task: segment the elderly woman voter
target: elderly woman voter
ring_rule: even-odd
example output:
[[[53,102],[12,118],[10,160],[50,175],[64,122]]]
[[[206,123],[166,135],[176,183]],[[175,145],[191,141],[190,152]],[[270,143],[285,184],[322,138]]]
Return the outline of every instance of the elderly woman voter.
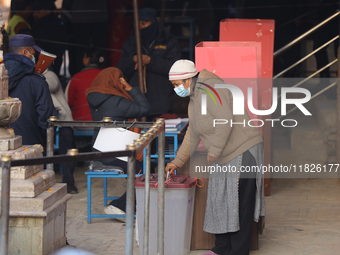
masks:
[[[259,166],[263,161],[262,137],[257,128],[246,125],[219,125],[213,126],[213,119],[224,119],[231,120],[235,123],[247,123],[250,119],[248,115],[233,115],[232,93],[227,89],[215,89],[221,100],[221,104],[214,104],[213,99],[208,96],[206,102],[207,113],[203,116],[201,109],[202,95],[209,89],[214,88],[216,84],[224,84],[223,80],[213,73],[203,69],[199,74],[197,80],[195,77],[198,73],[193,62],[186,60],[179,60],[174,63],[169,72],[169,78],[177,95],[181,97],[190,96],[189,109],[189,127],[175,159],[166,165],[166,171],[171,173],[176,169],[181,168],[195,150],[202,139],[207,155],[207,162],[217,169],[229,169],[236,169],[236,171],[217,172],[209,174],[208,192],[203,230],[216,235],[215,246],[204,255],[223,255],[238,255],[249,254],[252,221],[258,221],[259,217],[264,215],[264,193],[263,176],[261,172],[245,173],[240,170],[247,166]]]

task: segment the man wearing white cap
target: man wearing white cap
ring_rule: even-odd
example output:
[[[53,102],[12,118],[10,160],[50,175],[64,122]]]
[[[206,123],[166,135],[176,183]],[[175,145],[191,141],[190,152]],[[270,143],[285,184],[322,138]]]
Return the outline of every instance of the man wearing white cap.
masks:
[[[193,79],[198,73],[193,62],[186,60],[178,60],[172,66],[169,73],[169,79],[174,86],[175,93],[182,97],[190,96],[189,111],[189,127],[176,157],[172,162],[167,164],[166,171],[171,173],[176,169],[181,168],[194,152],[201,140],[207,153],[207,163],[218,169],[236,169],[237,171],[210,173],[204,224],[203,230],[216,235],[215,247],[204,255],[222,254],[244,255],[249,254],[252,220],[258,221],[259,216],[264,216],[264,201],[263,176],[261,172],[248,174],[240,171],[244,167],[260,166],[263,162],[262,136],[257,128],[245,125],[219,125],[213,126],[214,119],[224,119],[231,120],[235,123],[247,123],[250,119],[248,115],[233,115],[232,94],[228,89],[214,89],[215,84],[224,84],[223,80],[216,75],[204,69],[200,73],[197,80]],[[212,98],[206,97],[206,114],[202,115],[202,96],[208,93],[215,94],[220,104],[215,103]]]

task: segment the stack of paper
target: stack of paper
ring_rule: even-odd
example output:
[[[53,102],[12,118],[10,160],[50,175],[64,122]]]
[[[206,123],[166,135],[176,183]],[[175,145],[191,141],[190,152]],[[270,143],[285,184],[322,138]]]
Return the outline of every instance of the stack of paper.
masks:
[[[179,119],[173,119],[165,120],[165,127],[168,128],[174,128],[180,124],[181,124],[181,122],[182,120],[178,118]]]

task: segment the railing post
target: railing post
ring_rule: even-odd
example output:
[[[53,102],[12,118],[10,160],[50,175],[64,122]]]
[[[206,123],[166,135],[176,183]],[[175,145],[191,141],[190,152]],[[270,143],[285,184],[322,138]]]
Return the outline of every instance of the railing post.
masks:
[[[146,153],[145,158],[146,162],[145,167],[145,194],[144,215],[144,241],[143,245],[144,255],[148,255],[149,253],[149,217],[150,197],[150,178],[151,160],[150,155],[151,157],[151,146],[149,143],[146,148]]]
[[[159,135],[158,138],[158,202],[157,225],[157,234],[158,238],[157,243],[157,254],[159,255],[163,255],[164,253],[164,190],[165,161],[165,129],[163,129]],[[164,125],[164,122],[157,122],[163,125]]]
[[[127,145],[127,149],[130,150],[135,151],[133,155],[128,157],[128,161],[127,172],[128,175],[127,180],[126,212],[126,239],[125,254],[128,255],[132,255],[133,253],[133,239],[134,221],[135,193],[135,160],[136,152],[135,154],[136,146],[132,144],[133,145]]]
[[[7,255],[8,253],[8,247],[9,225],[9,220],[10,198],[10,176],[11,156],[9,155],[2,155],[1,158],[2,175],[1,204],[0,237],[0,255]]]
[[[46,153],[47,156],[53,156],[54,144],[54,126],[53,121],[57,121],[58,120],[56,116],[50,116],[48,121],[47,136]],[[47,170],[53,170],[53,164],[47,164],[46,167]]]
[[[340,81],[339,83],[340,75],[340,61],[338,62],[337,71],[337,127],[337,133],[336,152],[336,162],[339,163],[340,161]],[[338,60],[340,56],[340,46],[338,49]],[[340,177],[340,172],[338,176]]]
[[[136,48],[138,68],[139,86],[139,87],[142,93],[145,94],[145,86],[143,76],[142,54],[141,39],[140,34],[139,17],[138,2],[137,0],[133,0],[133,4],[134,22],[135,28]]]

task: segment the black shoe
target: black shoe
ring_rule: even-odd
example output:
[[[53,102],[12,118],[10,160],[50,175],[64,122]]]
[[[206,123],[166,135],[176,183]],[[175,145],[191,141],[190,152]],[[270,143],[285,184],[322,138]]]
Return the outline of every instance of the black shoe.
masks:
[[[67,193],[72,194],[78,194],[78,189],[73,185],[69,185],[68,183],[67,188]]]

